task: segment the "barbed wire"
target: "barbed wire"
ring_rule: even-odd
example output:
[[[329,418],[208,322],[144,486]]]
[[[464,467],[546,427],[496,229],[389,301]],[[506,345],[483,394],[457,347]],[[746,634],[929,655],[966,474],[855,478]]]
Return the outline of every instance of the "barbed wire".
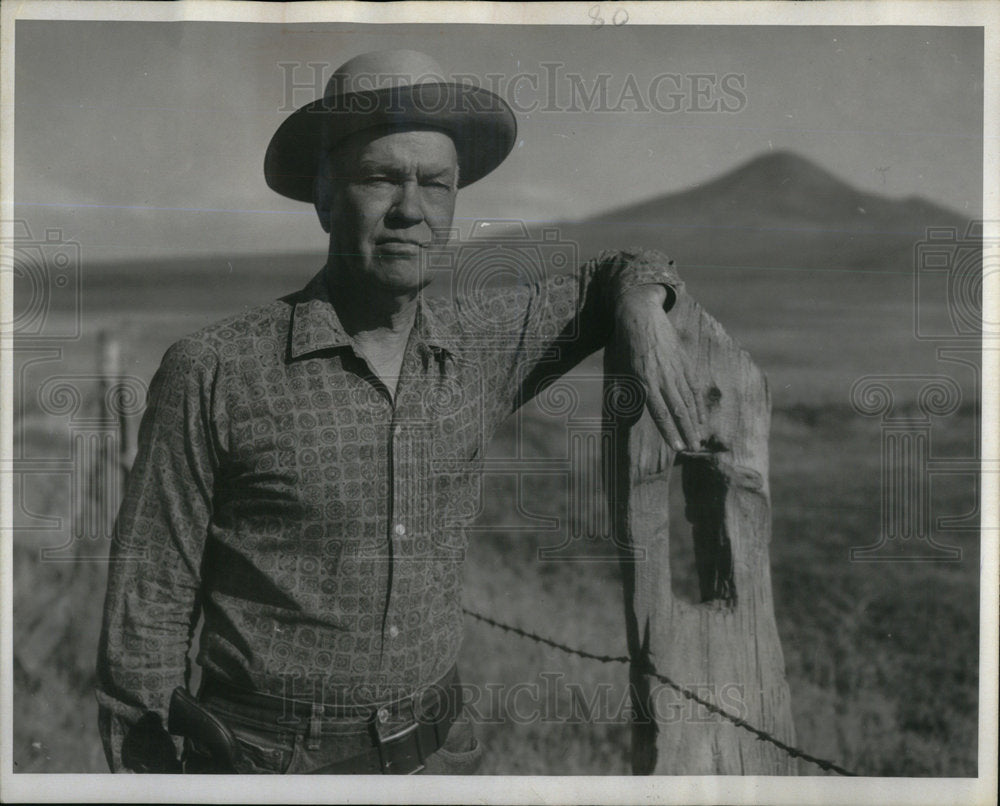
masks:
[[[798,758],[818,766],[825,771],[831,771],[843,776],[856,777],[857,773],[852,772],[831,761],[814,756],[782,741],[776,737],[697,695],[659,672],[648,663],[640,667],[641,671],[673,689],[687,699],[697,703],[708,710],[736,726],[753,734],[760,740],[768,742],[782,750],[791,757]],[[465,614],[479,621],[504,631],[546,646],[554,648],[568,654],[603,663],[618,663],[631,664],[633,659],[627,656],[600,655],[566,645],[535,633],[496,620],[466,608],[462,608]]]

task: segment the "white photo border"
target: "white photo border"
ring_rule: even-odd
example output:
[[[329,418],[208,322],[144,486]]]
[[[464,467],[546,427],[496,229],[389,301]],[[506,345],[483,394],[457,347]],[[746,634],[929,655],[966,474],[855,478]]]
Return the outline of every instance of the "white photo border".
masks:
[[[445,779],[422,777],[361,776],[346,778],[217,778],[84,774],[13,774],[12,569],[12,335],[0,333],[2,465],[0,491],[2,582],[2,664],[0,670],[0,795],[6,801],[144,802],[433,803],[575,803],[769,803],[780,804],[867,803],[995,803],[997,782],[998,570],[997,526],[1000,503],[1000,438],[997,414],[1000,409],[1000,345],[983,344],[982,534],[981,563],[979,778],[971,779],[844,778],[822,777],[484,777]],[[418,2],[389,4],[332,2],[269,3],[186,0],[179,2],[4,2],[0,30],[2,90],[0,136],[0,222],[0,247],[7,250],[12,239],[13,195],[15,25],[18,20],[122,20],[145,21],[202,20],[288,24],[305,22],[534,24],[590,25],[592,3],[540,3]],[[834,25],[983,26],[985,35],[984,127],[984,238],[995,244],[1000,238],[1000,198],[998,194],[1000,135],[1000,4],[985,2],[764,2],[614,3],[614,8],[627,10],[631,25]],[[984,317],[1000,308],[999,279],[995,273],[984,278]],[[6,272],[0,290],[0,321],[12,322],[12,276]]]

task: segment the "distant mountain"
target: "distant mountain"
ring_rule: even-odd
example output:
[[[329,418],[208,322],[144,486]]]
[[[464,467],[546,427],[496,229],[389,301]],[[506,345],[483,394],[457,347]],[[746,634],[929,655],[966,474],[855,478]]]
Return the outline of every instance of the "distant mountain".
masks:
[[[917,198],[898,201],[859,191],[816,164],[794,153],[781,151],[762,155],[715,179],[685,191],[622,208],[602,217],[608,221],[624,222],[685,221],[696,223],[710,218],[713,222],[748,227],[791,227],[797,224],[825,224],[826,228],[851,229],[870,231],[892,227],[905,229],[913,224],[914,216],[935,215],[953,218],[955,214]]]
[[[578,241],[583,255],[601,248],[631,244],[660,248],[689,270],[729,268],[910,271],[914,244],[923,238],[927,227],[955,227],[963,233],[967,222],[961,215],[916,196],[900,200],[859,191],[811,161],[785,151],[764,154],[719,177],[692,188],[607,212],[582,222],[560,226],[562,237]]]

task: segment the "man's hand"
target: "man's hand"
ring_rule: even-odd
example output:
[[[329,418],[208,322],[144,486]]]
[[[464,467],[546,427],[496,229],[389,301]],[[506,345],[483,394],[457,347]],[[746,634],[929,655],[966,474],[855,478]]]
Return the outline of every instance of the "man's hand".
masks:
[[[667,291],[662,285],[644,285],[629,290],[617,300],[615,315],[616,336],[625,368],[643,384],[646,392],[646,404],[652,418],[665,440],[677,451],[700,450],[703,437],[701,427],[706,419],[703,402],[698,392],[691,364],[683,350],[679,338],[663,308]]]

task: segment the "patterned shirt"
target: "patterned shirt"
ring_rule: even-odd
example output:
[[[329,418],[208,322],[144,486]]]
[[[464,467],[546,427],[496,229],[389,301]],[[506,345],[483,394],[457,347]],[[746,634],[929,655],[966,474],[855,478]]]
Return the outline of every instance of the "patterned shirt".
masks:
[[[151,384],[136,457],[116,523],[98,664],[101,735],[112,770],[122,770],[122,744],[131,726],[151,712],[165,721],[171,691],[189,680],[188,654],[199,610],[204,618],[198,661],[205,672],[238,687],[299,699],[364,706],[411,693],[438,680],[457,659],[462,636],[461,581],[466,539],[463,528],[479,511],[481,467],[489,440],[504,419],[551,381],[603,346],[612,332],[614,301],[634,285],[664,284],[670,305],[681,285],[671,262],[659,252],[604,252],[576,272],[501,291],[482,292],[456,302],[420,297],[394,397],[370,369],[335,314],[324,269],[302,291],[213,325],[170,346]]]

